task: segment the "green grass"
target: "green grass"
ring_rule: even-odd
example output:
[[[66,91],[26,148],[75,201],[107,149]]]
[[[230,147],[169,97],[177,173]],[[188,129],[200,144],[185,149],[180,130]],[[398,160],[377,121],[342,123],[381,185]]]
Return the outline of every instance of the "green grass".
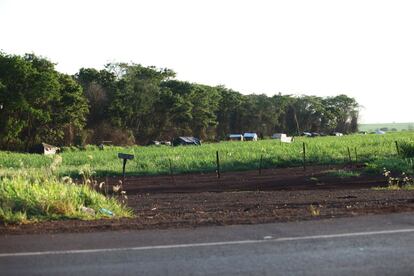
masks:
[[[400,159],[397,155],[395,141],[398,140],[400,144],[404,141],[414,141],[414,132],[402,132],[383,135],[354,135],[339,137],[297,138],[293,144],[283,144],[275,140],[264,140],[256,142],[225,142],[183,147],[154,146],[148,147],[135,146],[131,147],[106,147],[103,151],[94,146],[89,146],[85,151],[72,148],[67,148],[61,153],[62,163],[57,170],[57,174],[61,176],[69,175],[75,177],[79,177],[79,171],[85,166],[90,164],[97,176],[118,175],[122,174],[122,161],[116,156],[120,152],[134,154],[136,158],[127,162],[126,169],[128,175],[154,175],[170,173],[169,160],[171,160],[173,173],[210,172],[216,170],[216,151],[219,151],[221,171],[235,171],[257,169],[262,155],[263,155],[262,168],[302,166],[302,142],[306,143],[307,156],[306,161],[308,165],[325,164],[340,164],[348,162],[348,147],[350,148],[352,160],[356,161],[355,148],[357,148],[358,162],[374,163],[370,169],[376,169],[381,164],[381,160]],[[13,173],[16,169],[37,170],[51,165],[53,158],[41,155],[0,152],[0,174]],[[381,166],[379,171],[383,171]]]
[[[414,141],[403,141],[403,142],[399,144],[399,150],[402,157],[407,158],[414,158]]]
[[[84,150],[73,148],[65,148],[62,154],[54,156],[5,152],[0,152],[0,221],[4,223],[22,223],[58,219],[99,219],[107,216],[99,210],[103,208],[110,210],[118,217],[130,217],[133,213],[114,198],[108,198],[93,190],[87,185],[77,185],[66,183],[61,177],[73,176],[81,179],[95,171],[97,176],[114,175],[121,175],[122,161],[116,156],[120,152],[134,154],[135,158],[127,163],[127,174],[132,175],[154,175],[170,173],[169,160],[171,160],[174,173],[207,172],[216,170],[216,151],[219,151],[222,172],[257,169],[262,155],[263,157],[262,168],[302,166],[302,146],[305,141],[307,154],[306,161],[307,165],[348,163],[348,148],[350,148],[352,162],[356,160],[355,149],[357,149],[358,163],[365,162],[369,172],[382,173],[384,167],[396,173],[403,172],[412,175],[414,171],[414,160],[397,154],[395,142],[408,147],[399,149],[408,153],[404,156],[411,156],[411,146],[414,140],[414,133],[401,132],[382,135],[354,135],[339,137],[297,138],[293,144],[284,144],[274,140],[264,140],[256,142],[223,142],[199,146],[177,147],[157,146],[147,147],[106,147],[103,151],[94,146],[89,146]],[[353,172],[338,171],[334,174],[339,177],[355,176]],[[96,210],[96,215],[89,215],[82,211],[82,206]]]
[[[26,223],[50,220],[75,219],[96,219],[112,217],[116,218],[133,216],[132,211],[123,205],[115,198],[108,198],[101,194],[91,189],[89,185],[81,185],[62,180],[45,173],[29,174],[26,172],[17,172],[14,176],[0,177],[0,223],[7,224]],[[85,213],[81,207],[87,207],[92,209],[96,212],[95,215]],[[102,208],[109,210],[113,212],[112,216],[106,214]]]
[[[385,127],[389,129],[390,130],[394,128],[398,131],[406,130],[410,130],[411,128],[411,132],[414,128],[414,122],[409,122],[407,123],[392,123],[372,124],[360,124],[358,127],[360,131],[373,132],[377,130],[378,129],[385,128]]]
[[[414,159],[408,159],[395,156],[396,157],[377,159],[367,163],[367,166],[366,171],[372,173],[380,173],[382,172],[384,168],[395,173],[404,173],[402,172],[412,175],[414,175]]]

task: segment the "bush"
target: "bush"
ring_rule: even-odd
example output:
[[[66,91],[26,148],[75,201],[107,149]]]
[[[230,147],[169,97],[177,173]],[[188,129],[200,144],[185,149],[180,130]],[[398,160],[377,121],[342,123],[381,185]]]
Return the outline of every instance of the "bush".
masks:
[[[400,152],[401,156],[405,158],[414,158],[414,142],[412,141],[404,141],[399,144]]]

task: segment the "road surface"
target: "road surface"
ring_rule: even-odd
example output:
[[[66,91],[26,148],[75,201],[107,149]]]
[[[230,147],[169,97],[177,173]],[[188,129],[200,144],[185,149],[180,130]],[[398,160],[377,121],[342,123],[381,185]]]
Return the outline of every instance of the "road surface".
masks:
[[[149,231],[132,231],[34,235],[12,235],[0,237],[0,275],[414,275],[414,213],[409,213],[295,222],[254,225],[244,225]]]

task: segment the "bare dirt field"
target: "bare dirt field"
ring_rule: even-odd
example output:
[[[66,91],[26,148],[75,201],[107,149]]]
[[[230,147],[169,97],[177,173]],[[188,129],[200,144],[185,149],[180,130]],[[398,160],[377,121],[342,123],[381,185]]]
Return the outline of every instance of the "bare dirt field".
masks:
[[[380,175],[363,175],[356,177],[339,178],[338,176],[330,176],[329,172],[340,170],[350,171],[351,169],[357,171],[361,169],[360,167],[328,166],[312,166],[305,169],[301,167],[289,168],[265,169],[260,172],[258,170],[237,172],[222,172],[219,179],[216,173],[199,173],[175,175],[155,176],[131,177],[126,178],[123,188],[128,194],[157,193],[189,193],[212,192],[256,191],[304,190],[339,189],[345,189],[368,188],[375,186],[382,186],[386,185],[386,179]],[[118,184],[119,178],[107,178],[98,180],[114,185]]]
[[[132,219],[110,219],[94,221],[82,221],[78,220],[56,221],[26,225],[8,226],[0,226],[0,234],[7,234],[71,232],[81,232],[129,229],[158,229],[215,225],[246,224],[315,219],[397,212],[414,211],[414,191],[377,191],[370,188],[387,185],[384,176],[363,175],[343,178],[326,173],[333,169],[344,169],[338,166],[316,166],[307,168],[306,172],[301,168],[269,169],[262,171],[260,175],[258,171],[222,173],[219,180],[215,173],[167,176],[127,177],[123,187],[128,193],[128,205],[134,210],[136,217]],[[109,178],[105,180],[112,185],[118,182],[118,178]]]

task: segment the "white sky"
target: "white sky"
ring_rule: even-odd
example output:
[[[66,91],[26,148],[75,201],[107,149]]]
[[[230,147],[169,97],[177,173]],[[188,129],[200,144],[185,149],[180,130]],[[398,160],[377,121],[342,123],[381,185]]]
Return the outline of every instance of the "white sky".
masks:
[[[414,1],[348,0],[339,1],[333,0],[293,0],[277,1],[253,0],[249,1],[235,0],[149,0],[145,1],[61,0],[42,1],[0,0],[0,50],[12,54],[22,54],[29,51],[44,56],[57,63],[59,71],[74,74],[82,67],[102,68],[105,63],[113,61],[132,62],[169,68],[177,72],[177,79],[212,85],[222,84],[243,93],[290,94],[303,94],[325,96],[332,96],[343,93],[356,98],[363,107],[362,112],[362,123],[387,122],[410,122],[414,121]]]

